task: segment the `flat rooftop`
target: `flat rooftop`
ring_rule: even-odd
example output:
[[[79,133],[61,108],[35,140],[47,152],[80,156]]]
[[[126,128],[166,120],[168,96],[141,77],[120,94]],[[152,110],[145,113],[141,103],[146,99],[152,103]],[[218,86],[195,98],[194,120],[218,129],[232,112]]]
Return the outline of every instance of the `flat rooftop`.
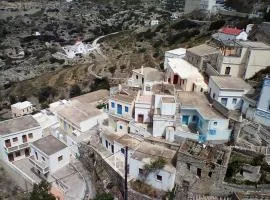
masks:
[[[239,44],[245,47],[257,48],[268,49],[270,50],[270,46],[262,42],[248,41],[238,41]]]
[[[161,83],[153,85],[152,90],[152,91],[154,94],[167,95],[174,95],[175,89],[173,84]]]
[[[89,93],[79,96],[72,98],[70,99],[73,100],[77,100],[82,103],[92,103],[97,102],[103,100],[107,100],[109,96],[109,91],[107,90],[100,90],[93,92]]]
[[[252,87],[242,79],[237,77],[223,76],[211,76],[210,78],[220,89],[243,90],[248,90],[252,89]]]
[[[181,55],[185,55],[186,53],[186,49],[184,48],[179,48],[171,50],[164,52],[167,53],[178,55],[181,56]]]
[[[197,109],[200,114],[205,118],[210,119],[226,119],[226,118],[212,107],[209,106],[210,103],[209,102],[207,98],[204,94],[195,92],[179,92],[178,95],[180,103],[181,109]]]
[[[172,150],[162,146],[156,145],[146,142],[142,142],[139,147],[135,150],[131,157],[133,159],[144,162],[145,164],[149,164],[157,159],[161,157],[167,161],[167,163],[164,168],[164,170],[171,171],[175,171],[175,169],[173,165],[172,164],[174,157],[175,159],[176,151],[174,150]]]
[[[153,95],[141,95],[141,97],[140,95],[136,101],[139,103],[147,103],[151,104],[153,101],[154,100]]]
[[[191,156],[193,156],[200,159],[201,160],[208,162],[216,163],[220,165],[224,165],[228,162],[229,158],[229,151],[220,147],[217,146],[213,147],[207,145],[203,146],[204,145],[197,142],[189,140],[185,140],[182,144],[179,150],[179,152],[187,154]],[[179,157],[181,157],[181,154],[179,154]]]
[[[18,109],[22,109],[32,106],[32,103],[28,101],[23,101],[25,102],[18,102],[14,104],[13,104],[10,106]]]
[[[216,53],[219,53],[219,50],[211,46],[204,44],[197,46],[187,49],[187,51],[199,56],[203,56]]]
[[[118,90],[118,91],[111,95],[111,98],[117,101],[125,102],[128,103],[132,103],[135,99],[136,98],[138,93],[138,89],[134,89],[124,88],[126,89],[121,89],[121,91]]]
[[[181,58],[169,58],[168,60],[168,64],[174,73],[178,74],[182,79],[186,79],[190,77],[195,77],[202,78],[203,80],[203,76],[200,73],[198,69],[199,68],[197,68],[185,60]]]
[[[123,146],[127,146],[132,149],[134,149],[143,141],[141,140],[136,138],[131,136],[132,135],[125,134],[124,135],[119,137],[115,139],[116,142],[122,144]]]
[[[30,115],[26,115],[28,116],[23,116],[21,117],[8,120],[7,120],[0,122],[0,135],[7,135],[9,134],[18,132],[34,128],[36,128],[40,127],[39,123]]]
[[[175,98],[173,97],[162,97],[162,102],[167,103],[175,103]]]
[[[62,142],[55,137],[51,135],[49,135],[33,142],[32,145],[37,148],[43,152],[47,155],[49,156],[56,153],[61,150],[67,148],[67,145]]]

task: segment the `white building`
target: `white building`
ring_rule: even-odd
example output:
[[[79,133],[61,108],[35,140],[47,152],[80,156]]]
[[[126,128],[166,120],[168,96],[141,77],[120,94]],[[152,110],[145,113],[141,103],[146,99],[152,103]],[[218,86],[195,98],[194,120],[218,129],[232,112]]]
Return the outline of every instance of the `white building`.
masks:
[[[221,41],[234,40],[239,40],[246,41],[248,37],[248,35],[246,31],[240,29],[227,27],[222,27],[218,32],[218,33],[213,34],[212,37],[217,40]]]
[[[165,52],[164,68],[166,70],[168,66],[168,59],[171,58],[184,58],[186,54],[186,49],[184,48],[180,48],[171,50]]]
[[[134,179],[143,180],[154,188],[165,191],[170,191],[173,189],[175,180],[176,170],[173,164],[174,158],[175,160],[176,151],[160,146],[151,144],[146,142],[142,142],[132,155],[129,162],[129,170],[130,176],[136,178]],[[166,162],[163,168],[159,169],[148,174],[145,174],[144,167],[159,159],[163,159]]]
[[[243,80],[243,79],[235,77],[225,76],[211,76],[209,82],[209,86],[208,84],[209,89],[208,92],[210,97],[215,100],[222,104],[225,107],[230,110],[232,110],[241,109],[243,104],[243,99],[244,94],[246,94],[253,88],[248,84]]]
[[[159,20],[151,20],[150,25],[150,26],[154,26],[159,24]]]
[[[176,111],[177,111],[176,107],[177,107],[175,96],[175,90],[173,85],[169,84],[157,84],[159,85],[154,85],[153,90],[152,90],[154,94],[154,101],[153,122],[153,128],[152,135],[155,137],[165,137],[165,129],[168,127],[173,125],[175,121]]]
[[[13,118],[18,117],[22,117],[20,116],[31,114],[35,109],[31,102],[27,101],[23,101],[25,102],[19,102],[12,105],[11,106],[11,110],[12,116]]]
[[[138,88],[127,87],[119,85],[119,87],[112,88],[110,89],[109,110],[109,126],[113,128],[116,132],[122,133],[126,133],[129,132],[129,124],[133,119],[134,112],[135,100],[139,94],[138,89]]]
[[[254,117],[254,121],[255,121],[266,126],[270,127],[270,77],[267,76],[264,80],[263,86],[258,103],[257,102],[257,107],[256,112]]]
[[[42,136],[42,130],[38,122],[31,116],[25,116],[17,118],[8,120],[0,122],[0,151],[1,159],[12,162],[29,156],[30,154],[30,149],[29,147],[30,143],[41,138]]]
[[[60,123],[60,128],[69,134],[73,134],[84,132],[89,130],[95,126],[103,122],[103,120],[108,118],[107,114],[102,109],[98,109],[97,106],[106,102],[109,95],[109,91],[105,90],[101,90],[79,96],[73,98],[69,100],[63,100],[50,104],[50,111],[56,115]]]
[[[74,45],[71,45],[63,47],[62,48],[65,54],[63,55],[70,59],[72,59],[78,55],[86,55],[90,53],[90,52],[94,50],[94,49],[91,44],[85,44],[81,41],[77,41]]]
[[[174,84],[176,90],[189,91],[202,92],[207,91],[207,85],[204,81],[204,77],[200,74],[199,70],[187,61],[180,58],[169,58],[168,61],[168,66],[166,70],[166,74],[165,76],[167,81],[170,83]]]
[[[42,176],[48,177],[49,174],[53,173],[69,164],[70,162],[70,152],[68,147],[62,142],[53,136],[49,135],[36,141],[31,144],[31,154],[30,161],[33,165],[38,174]]]
[[[228,42],[221,43],[220,49],[220,53],[218,57],[216,66],[206,66],[213,69],[209,71],[215,71],[215,75],[229,75],[235,77],[239,77],[245,79],[249,79],[259,71],[266,68],[269,64],[270,60],[269,53],[270,55],[270,46],[261,42],[243,41],[232,41]],[[214,75],[213,73],[208,75]]]
[[[164,78],[163,77],[163,73],[158,71],[157,69],[148,67],[144,68],[143,65],[141,68],[132,70],[132,77],[128,79],[128,86],[135,87],[142,87],[147,86],[151,87],[152,84],[157,82],[161,82]]]

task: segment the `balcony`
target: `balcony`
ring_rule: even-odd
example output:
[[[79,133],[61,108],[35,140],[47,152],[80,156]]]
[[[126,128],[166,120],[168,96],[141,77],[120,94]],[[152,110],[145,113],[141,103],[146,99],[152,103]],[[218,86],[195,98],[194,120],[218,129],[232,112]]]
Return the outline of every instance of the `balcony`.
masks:
[[[132,78],[129,78],[127,82],[128,86],[135,87],[141,87],[141,85],[142,84],[138,83],[138,81]]]
[[[23,144],[11,147],[12,146],[8,147],[5,147],[6,152],[9,153],[23,149],[29,147],[29,143],[23,143]]]
[[[130,116],[130,115],[125,113],[121,114],[118,114],[116,110],[107,110],[107,113],[115,117],[123,119],[128,121],[133,120],[132,116]]]
[[[49,166],[44,162],[40,162],[35,159],[34,156],[30,156],[32,157],[29,157],[29,160],[34,167],[35,168],[41,172],[43,174],[45,174],[49,172]]]

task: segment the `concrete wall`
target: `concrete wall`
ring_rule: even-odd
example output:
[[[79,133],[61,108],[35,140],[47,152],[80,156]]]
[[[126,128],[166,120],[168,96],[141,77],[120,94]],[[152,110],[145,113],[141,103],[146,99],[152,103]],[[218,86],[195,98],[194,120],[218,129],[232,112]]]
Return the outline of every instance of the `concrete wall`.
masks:
[[[175,175],[176,171],[174,170],[175,171],[171,173],[163,169],[160,169],[153,173],[150,173],[147,177],[145,181],[146,183],[150,185],[154,188],[165,191],[170,191],[173,189],[174,185]],[[145,164],[142,162],[138,160],[131,158],[130,161],[130,175],[136,179],[137,179],[141,180],[142,178],[140,174],[139,176],[139,168],[142,169],[143,169]],[[163,176],[162,177],[162,181],[158,180],[157,179],[157,175]]]
[[[165,134],[165,129],[169,126],[173,126],[174,122],[174,120],[158,119],[154,118],[153,121],[153,137],[160,137],[165,136],[166,132]]]
[[[22,109],[18,109],[18,108],[12,105],[11,106],[12,117],[14,118],[17,117],[20,117],[24,115],[31,114],[33,112],[34,108],[32,105]]]
[[[161,114],[164,115],[175,115],[176,111],[176,103],[170,103],[162,102],[161,107]]]
[[[67,147],[63,149],[54,154],[49,156],[49,163],[50,169],[50,173],[52,173],[65,166],[69,164],[70,162],[70,151],[68,147]],[[61,155],[63,159],[60,162],[58,159]]]
[[[120,116],[128,116],[130,118],[132,117],[134,106],[134,102],[130,103],[128,103],[112,100],[114,99],[110,99],[109,102],[109,112],[114,114],[116,115],[120,115],[118,114],[117,113],[117,107],[118,103],[120,105],[122,105],[122,115]],[[113,102],[115,105],[115,106],[113,109],[111,105],[112,105]],[[128,107],[128,112],[125,111],[125,107]]]
[[[108,115],[106,113],[103,113],[99,114],[100,115],[94,117],[90,117],[90,118],[86,120],[81,122],[80,125],[80,129],[81,127],[80,131],[83,132],[90,130],[92,128],[97,125],[102,123],[104,120],[108,118]]]
[[[144,102],[140,103],[135,103],[135,121],[138,122],[138,115],[140,114],[144,116],[143,123],[150,123],[151,121],[151,119],[149,115],[151,110],[151,105],[147,103],[143,103]]]

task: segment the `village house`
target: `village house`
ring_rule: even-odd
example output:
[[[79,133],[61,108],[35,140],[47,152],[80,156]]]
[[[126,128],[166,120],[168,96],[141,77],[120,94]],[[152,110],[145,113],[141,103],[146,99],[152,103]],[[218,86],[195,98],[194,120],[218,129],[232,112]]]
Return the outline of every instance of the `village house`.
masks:
[[[200,73],[198,69],[188,62],[180,58],[169,58],[168,61],[168,67],[167,67],[165,76],[167,81],[170,83],[174,84],[176,90],[186,91],[203,92],[207,91],[207,85],[204,81],[204,78]]]
[[[165,137],[165,131],[166,127],[171,126],[173,125],[175,121],[175,117],[177,109],[177,103],[175,97],[175,89],[173,85],[169,84],[158,84],[153,87],[152,93],[153,91],[154,95],[154,102],[153,123],[153,129],[152,133],[153,137]]]
[[[265,77],[259,100],[257,104],[256,113],[255,111],[254,120],[255,121],[259,123],[268,127],[270,127],[270,90],[270,77],[268,76],[266,77]]]
[[[187,49],[185,59],[194,66],[198,68],[200,71],[204,71],[206,70],[206,66],[208,62],[212,62],[213,65],[217,64],[214,62],[215,60],[216,62],[219,51],[217,48],[210,46],[206,44],[202,44],[202,45],[197,46]]]
[[[53,136],[51,135],[50,135],[37,140],[31,144],[31,156],[29,157],[30,161],[33,165],[34,170],[41,176],[44,177],[48,177],[48,175],[55,172],[56,171],[69,164],[70,160],[70,152],[68,147],[62,142]]]
[[[119,85],[119,87],[114,87],[110,89],[109,108],[108,113],[109,111],[109,126],[113,128],[116,132],[122,133],[126,133],[129,132],[129,122],[133,120],[134,112],[135,100],[136,98],[139,94],[139,89],[126,86]]]
[[[70,45],[62,47],[63,52],[62,55],[64,55],[66,58],[71,59],[72,59],[79,55],[86,55],[90,53],[90,52],[94,50],[93,46],[90,44],[85,44],[81,41],[77,41],[74,45]]]
[[[132,70],[132,77],[128,79],[128,86],[133,87],[140,87],[138,88],[147,87],[151,87],[152,84],[157,83],[163,81],[163,73],[158,71],[157,69],[148,67],[144,68],[143,65],[141,68]]]
[[[220,103],[225,107],[230,110],[239,110],[242,108],[243,102],[243,95],[247,94],[252,88],[249,84],[248,84],[242,79],[237,77],[223,76],[211,76],[209,80],[209,86],[208,84],[209,89],[208,92],[211,99]]]
[[[249,79],[259,71],[269,66],[270,59],[269,55],[270,51],[270,46],[261,42],[245,41],[221,41],[219,44],[220,52],[217,61],[217,65],[207,64],[207,68],[206,71],[209,76],[214,75],[218,76],[219,75],[229,75],[235,77],[239,77],[245,79]]]
[[[16,161],[29,156],[30,154],[30,143],[34,142],[42,137],[42,130],[38,122],[37,122],[32,116],[29,115],[0,122],[0,147],[1,159],[7,162],[11,162]]]
[[[50,111],[56,115],[60,123],[60,128],[64,131],[69,134],[73,134],[77,135],[78,134],[89,130],[95,126],[103,122],[103,120],[108,118],[106,113],[102,109],[98,109],[97,106],[102,104],[108,100],[109,93],[106,89],[97,91],[76,97],[69,100],[61,100],[57,102],[50,104]]]
[[[23,101],[25,102],[18,102],[14,104],[11,105],[11,110],[12,116],[13,118],[20,117],[24,115],[27,115],[32,113],[35,109],[35,108],[32,104],[32,103],[28,101]]]
[[[178,96],[180,105],[180,114],[178,113],[177,119],[175,125],[175,130],[171,130],[166,134],[171,134],[175,136],[165,136],[171,139],[174,138],[189,138],[204,143],[204,142],[217,143],[224,143],[230,140],[231,132],[229,128],[229,119],[226,118],[214,109],[204,94],[192,92],[179,92]]]
[[[248,36],[248,35],[245,30],[242,30],[235,27],[224,27],[220,29],[219,30],[219,31],[211,36],[216,40],[220,41],[235,40],[241,40],[246,41]]]
[[[134,152],[131,157],[129,163],[129,170],[130,176],[138,180],[143,181],[154,188],[165,191],[171,191],[174,187],[176,172],[175,165],[176,151],[157,145],[155,145],[145,142],[143,142]],[[160,159],[165,160],[165,165],[160,169],[155,169],[148,174],[145,168],[146,165],[150,164]]]
[[[171,58],[181,58],[183,59],[185,57],[186,53],[186,49],[184,48],[177,48],[179,49],[168,50],[170,51],[165,51],[164,67],[164,69],[165,71],[168,67],[168,59]]]
[[[229,162],[231,152],[230,148],[219,146],[211,146],[198,143],[190,140],[187,140],[182,143],[177,155],[177,161],[176,168],[177,172],[176,177],[176,184],[182,185],[183,184],[190,188],[192,192],[206,194],[215,189],[218,189],[220,185],[222,185],[226,174],[228,162]]]

